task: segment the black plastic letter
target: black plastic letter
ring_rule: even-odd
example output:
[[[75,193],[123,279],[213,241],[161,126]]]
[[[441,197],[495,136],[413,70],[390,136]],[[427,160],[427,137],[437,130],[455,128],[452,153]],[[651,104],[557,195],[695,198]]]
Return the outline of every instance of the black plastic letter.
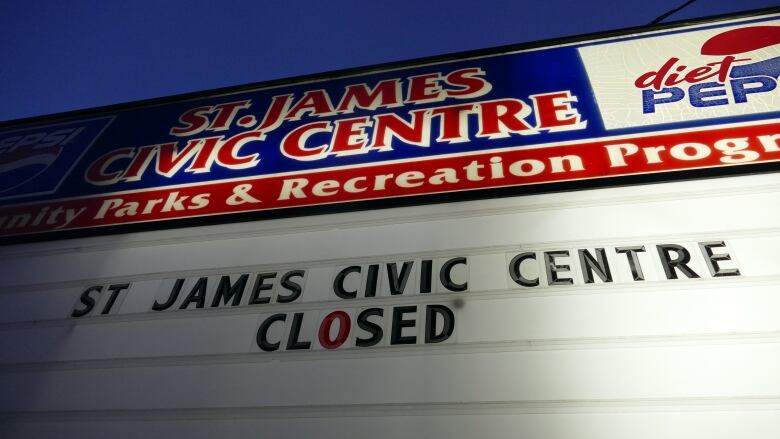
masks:
[[[614,250],[618,253],[622,253],[626,254],[628,262],[632,275],[634,281],[643,281],[645,280],[643,272],[637,254],[639,252],[645,252],[645,246],[627,246],[623,247],[618,247]]]
[[[356,338],[356,346],[361,347],[368,347],[376,345],[382,338],[383,334],[383,330],[381,326],[368,320],[372,316],[383,316],[384,312],[383,308],[369,308],[359,313],[357,320],[357,324],[359,328],[371,334],[371,337],[367,338]]]
[[[539,278],[532,279],[526,279],[521,273],[521,266],[522,262],[528,259],[536,260],[536,256],[534,252],[525,252],[517,255],[509,262],[509,274],[513,281],[519,285],[526,287],[534,287],[539,285]]]
[[[109,292],[111,290],[111,294],[101,313],[102,314],[108,314],[113,306],[118,296],[121,291],[129,288],[131,284],[113,284],[108,287]]]
[[[573,279],[569,278],[559,278],[557,273],[562,272],[570,271],[570,265],[557,265],[555,259],[558,257],[569,257],[569,252],[565,250],[561,251],[552,251],[544,252],[544,257],[548,281],[548,285],[569,285],[573,284]]]
[[[443,305],[427,305],[426,308],[425,339],[425,343],[439,343],[445,341],[452,335],[454,328],[454,313],[447,307]],[[441,332],[437,334],[436,332],[437,324],[437,316],[441,316],[443,320],[443,326]]]
[[[604,282],[612,282],[613,280],[606,256],[605,248],[596,248],[596,258],[586,249],[579,249],[578,251],[580,263],[582,270],[585,284],[590,284],[596,282],[593,275],[594,273]]]
[[[286,319],[286,314],[274,314],[269,317],[262,323],[258,329],[256,339],[258,347],[264,351],[275,351],[279,348],[281,341],[273,343],[269,342],[267,338],[267,334],[268,330],[272,324],[278,321],[284,322]]]
[[[376,297],[377,284],[379,272],[379,265],[375,264],[368,265],[368,268],[366,278],[365,290],[364,297]]]
[[[742,273],[736,268],[724,269],[719,266],[718,261],[727,261],[732,259],[728,253],[713,254],[712,248],[717,247],[725,247],[725,241],[712,241],[710,242],[700,242],[699,246],[702,252],[705,256],[705,261],[710,272],[713,277],[738,276]]]
[[[190,303],[195,303],[197,308],[204,308],[206,295],[208,277],[200,277],[191,290],[187,297],[183,301],[179,308],[182,309],[186,309]]]
[[[210,307],[219,307],[221,302],[227,305],[227,304],[232,298],[231,306],[239,306],[249,275],[247,274],[242,274],[236,281],[235,283],[231,284],[229,275],[225,275],[221,277],[215,294]]]
[[[344,281],[347,276],[352,273],[361,273],[361,266],[349,266],[340,271],[335,277],[333,284],[333,290],[335,294],[339,297],[343,299],[353,299],[357,297],[357,291],[349,291],[345,290],[344,285]]]
[[[421,260],[420,283],[420,294],[431,293],[432,289],[432,260]]]
[[[399,274],[396,263],[387,263],[387,272],[391,295],[399,295],[403,293],[413,265],[413,261],[404,261]]]
[[[455,257],[445,262],[440,269],[440,280],[443,286],[448,290],[456,292],[466,291],[468,287],[468,283],[466,282],[459,284],[455,283],[452,279],[452,270],[455,265],[461,264],[466,265],[467,261],[466,257]]]
[[[165,303],[157,303],[156,299],[152,307],[152,311],[161,311],[165,310],[169,308],[174,304],[180,293],[182,287],[185,281],[185,278],[178,278],[175,282],[168,299]]]
[[[305,273],[304,270],[294,270],[286,273],[281,277],[280,285],[285,289],[292,293],[288,295],[277,295],[277,303],[289,303],[294,301],[299,298],[302,292],[302,286],[291,278],[298,277],[303,278]]]
[[[403,314],[415,312],[416,310],[416,306],[399,306],[394,308],[393,308],[391,336],[390,345],[405,344],[415,344],[417,339],[416,335],[408,336],[403,336],[402,334],[403,328],[415,326],[415,320],[403,320]]]
[[[81,304],[85,305],[85,307],[80,309],[73,309],[71,316],[74,317],[81,317],[87,314],[94,308],[96,301],[90,295],[93,291],[98,293],[102,292],[102,286],[93,286],[88,288],[81,294],[80,299]]]
[[[300,334],[300,330],[302,325],[302,320],[305,313],[299,312],[293,315],[293,320],[291,324],[290,334],[286,346],[286,350],[301,350],[310,349],[312,343],[308,341],[299,341]]]
[[[270,296],[260,297],[261,292],[273,289],[273,284],[266,284],[265,281],[267,279],[272,279],[276,277],[277,273],[275,272],[269,272],[267,273],[258,273],[254,284],[252,293],[250,296],[248,304],[252,305],[269,303],[271,298]]]
[[[657,245],[657,250],[660,257],[665,274],[668,279],[678,279],[675,268],[681,271],[687,278],[697,278],[701,277],[686,265],[690,260],[690,253],[683,246],[675,244],[666,244],[664,245]],[[676,257],[672,258],[670,252],[676,252]]]

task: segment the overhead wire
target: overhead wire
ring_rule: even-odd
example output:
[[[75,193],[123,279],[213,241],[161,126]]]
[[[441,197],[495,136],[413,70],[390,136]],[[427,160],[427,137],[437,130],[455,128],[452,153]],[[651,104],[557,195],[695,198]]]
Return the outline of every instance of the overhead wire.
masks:
[[[648,25],[654,25],[659,23],[673,14],[681,10],[691,4],[697,0],[689,0],[684,3],[676,8],[673,9],[659,16],[649,23]]]

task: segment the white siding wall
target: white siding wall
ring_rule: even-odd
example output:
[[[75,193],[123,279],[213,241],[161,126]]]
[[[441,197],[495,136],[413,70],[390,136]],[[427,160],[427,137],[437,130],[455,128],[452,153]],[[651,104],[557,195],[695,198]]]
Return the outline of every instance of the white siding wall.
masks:
[[[770,174],[361,212],[0,247],[0,435],[4,438],[267,437],[574,438],[596,439],[653,438],[778,438],[780,426],[780,176]],[[455,333],[443,344],[268,353],[258,350],[254,335],[264,315],[304,311],[316,326],[324,311],[428,303],[449,304],[456,312]],[[305,268],[307,275],[303,297],[294,303],[197,310],[150,312],[151,303],[168,292],[173,278]],[[467,293],[408,294],[342,301],[329,292],[335,271],[349,265],[428,259],[439,261],[456,256],[468,257]],[[648,247],[642,259],[647,281],[632,282],[624,258],[609,252],[616,282],[585,285],[575,265],[575,285],[520,288],[507,276],[507,261],[517,252],[637,245]],[[711,278],[698,252],[691,265],[703,278],[666,280],[653,245],[676,242],[694,250],[698,241],[724,240],[734,260],[723,265],[741,269],[740,277]],[[86,286],[133,282],[129,293],[120,297],[116,314],[75,319],[68,316]]]

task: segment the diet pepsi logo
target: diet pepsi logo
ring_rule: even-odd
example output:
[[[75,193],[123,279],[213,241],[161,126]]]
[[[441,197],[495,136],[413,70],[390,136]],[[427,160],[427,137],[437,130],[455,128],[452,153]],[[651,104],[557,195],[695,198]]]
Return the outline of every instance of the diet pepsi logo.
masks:
[[[651,114],[656,112],[660,106],[685,100],[693,107],[699,108],[748,103],[752,96],[771,92],[777,88],[777,82],[780,75],[780,55],[767,59],[761,59],[760,51],[780,44],[780,26],[752,26],[730,30],[714,35],[703,43],[700,51],[701,55],[714,58],[711,62],[697,65],[686,65],[680,58],[671,57],[657,69],[646,72],[635,79],[634,86],[642,90],[642,105],[644,114]]]
[[[93,120],[0,132],[0,198],[14,198],[24,196],[50,193],[56,190],[76,162],[107,125],[111,118],[103,118]]]

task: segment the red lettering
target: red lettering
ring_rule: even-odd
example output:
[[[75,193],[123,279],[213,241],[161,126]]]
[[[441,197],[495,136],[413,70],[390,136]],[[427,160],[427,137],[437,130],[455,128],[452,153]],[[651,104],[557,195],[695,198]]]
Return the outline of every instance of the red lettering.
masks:
[[[327,315],[321,323],[318,333],[318,339],[321,346],[327,349],[336,349],[344,343],[349,335],[351,322],[350,316],[345,311],[337,310]],[[331,338],[331,328],[335,320],[339,321],[338,333],[336,334],[335,338]]]
[[[124,181],[139,181],[148,167],[154,155],[157,151],[157,145],[146,146],[140,147],[138,152],[135,156],[132,161],[123,174],[121,179]]]
[[[312,116],[320,116],[333,114],[334,110],[328,95],[325,90],[320,89],[306,92],[303,96],[286,115],[284,119],[291,120],[299,120],[304,114],[308,113]]]
[[[499,138],[504,137],[508,137],[511,133],[532,134],[537,132],[523,119],[531,114],[531,109],[521,101],[516,99],[503,99],[501,100],[489,101],[480,103],[480,129],[476,136],[480,137]]]
[[[382,107],[391,107],[400,105],[399,87],[400,83],[398,79],[390,79],[379,82],[371,91],[366,84],[351,85],[347,87],[345,92],[339,105],[337,111],[341,113],[345,113],[352,112],[355,107],[366,109],[374,109]]]
[[[238,151],[242,146],[251,141],[264,139],[265,135],[263,133],[255,131],[250,131],[233,136],[222,143],[219,147],[216,158],[217,162],[223,166],[232,169],[244,169],[255,166],[259,161],[259,154],[256,153],[245,156],[239,156]]]
[[[305,144],[309,137],[317,133],[324,132],[331,132],[333,129],[330,122],[323,121],[306,124],[297,128],[286,135],[282,142],[281,149],[282,153],[286,156],[298,160],[314,160],[322,158],[326,153],[327,145],[322,145],[315,147],[306,147]]]
[[[430,110],[418,110],[410,112],[412,115],[412,123],[410,124],[395,114],[387,114],[374,116],[375,123],[373,143],[370,147],[382,150],[390,150],[393,136],[407,143],[423,146],[429,146],[429,137],[430,127],[429,118]]]
[[[571,95],[569,91],[562,91],[557,92],[530,96],[534,104],[534,111],[537,121],[537,128],[542,129],[549,129],[552,131],[564,129],[571,129],[578,128],[577,124],[581,121],[581,116],[571,105],[572,102],[577,102],[577,97]]]
[[[250,100],[243,101],[233,102],[216,105],[212,108],[217,112],[216,116],[208,128],[209,130],[218,131],[228,130],[239,110],[248,108],[252,105]]]
[[[431,73],[422,75],[409,77],[409,82],[407,102],[412,103],[435,102],[443,99],[442,90],[438,83],[441,78],[440,73]]]
[[[682,79],[677,80],[681,76],[680,73],[684,71],[688,67],[684,65],[679,66],[675,67],[675,73],[671,73],[664,81],[663,85],[667,86],[671,86],[679,84],[685,81]]]
[[[481,68],[467,68],[452,72],[446,76],[445,81],[450,85],[462,87],[461,89],[449,90],[446,93],[448,97],[454,97],[463,99],[468,98],[472,98],[482,96],[486,94],[492,89],[492,85],[480,76],[486,74]]]
[[[710,66],[701,66],[693,69],[686,74],[684,78],[684,82],[694,83],[703,80],[719,75],[717,72],[710,74],[710,72],[714,69]]]
[[[286,95],[282,95],[274,96],[265,117],[261,123],[256,129],[258,131],[271,131],[280,125],[282,121],[281,115],[286,112],[292,102],[293,94],[288,94]]]
[[[720,65],[718,72],[718,81],[722,83],[726,81],[730,72],[733,63],[741,61],[749,61],[751,58],[746,58],[738,59],[733,56],[725,56],[720,62],[712,63],[707,64],[715,66]]]
[[[469,140],[468,135],[468,115],[474,108],[473,103],[439,108],[433,110],[431,115],[439,115],[441,118],[440,136],[436,140],[445,142],[456,143],[465,142]]]
[[[173,143],[160,144],[157,153],[156,173],[167,177],[171,177],[182,168],[185,163],[197,154],[202,147],[202,139],[191,139],[181,151],[178,151],[177,144]]]
[[[205,115],[210,113],[213,107],[198,107],[187,111],[179,117],[179,122],[185,126],[171,128],[169,134],[182,137],[192,135],[205,130],[209,123],[209,119]]]
[[[85,173],[85,177],[87,181],[95,185],[107,185],[117,183],[122,172],[121,170],[108,173],[108,169],[115,161],[127,158],[132,158],[134,154],[134,148],[122,148],[110,152],[100,157],[91,164]]]
[[[330,154],[344,155],[361,151],[368,144],[368,137],[365,132],[365,128],[371,125],[368,116],[358,118],[346,119],[335,121],[335,128],[330,150]]]
[[[663,84],[663,80],[672,67],[680,59],[672,57],[657,71],[650,71],[638,77],[635,81],[635,86],[640,89],[650,87],[656,90],[660,90]]]
[[[730,55],[725,57],[720,61],[708,63],[703,66],[694,68],[683,74],[689,66],[681,65],[674,67],[679,59],[674,57],[665,62],[663,66],[657,71],[651,71],[639,76],[635,81],[635,86],[640,89],[651,87],[655,90],[661,90],[662,86],[668,87],[684,83],[692,84],[716,77],[721,84],[726,81],[731,68],[736,61],[748,61],[750,58],[738,59]]]
[[[186,170],[186,172],[200,173],[209,172],[214,160],[214,155],[213,153],[219,142],[222,138],[222,136],[216,136],[203,139],[203,142],[199,151],[190,165]]]

